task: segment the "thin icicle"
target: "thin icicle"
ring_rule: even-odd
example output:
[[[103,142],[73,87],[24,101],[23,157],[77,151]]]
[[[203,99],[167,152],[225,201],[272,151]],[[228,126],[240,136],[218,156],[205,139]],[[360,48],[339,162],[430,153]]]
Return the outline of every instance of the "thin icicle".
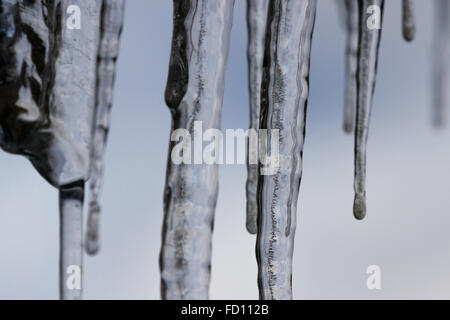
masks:
[[[174,0],[174,21],[172,45],[168,80],[165,97],[172,114],[172,134],[177,129],[187,129],[196,141],[201,144],[202,135],[194,133],[194,128],[201,129],[220,128],[225,72],[233,13],[234,0]],[[177,141],[171,141],[169,145],[169,155],[164,200],[164,218],[162,244],[160,259],[161,275],[161,294],[163,299],[207,299],[209,294],[211,259],[212,232],[218,188],[218,164],[203,164],[202,159],[202,150],[194,147],[194,161],[202,164],[175,164],[171,159],[171,152]]]
[[[94,254],[98,252],[99,248],[99,217],[101,208],[98,200],[100,195],[103,183],[104,155],[106,147],[108,133],[110,126],[110,115],[111,111],[115,77],[116,61],[119,53],[120,37],[123,25],[124,12],[125,6],[125,0],[103,0],[101,11],[101,25],[98,58],[97,59],[96,106],[95,125],[92,138],[91,147],[90,199],[89,206],[89,212],[86,239],[86,250],[88,254]]]
[[[79,300],[82,296],[82,282],[83,250],[82,246],[83,230],[83,209],[84,187],[83,181],[67,186],[59,187],[60,215],[60,297],[65,300]]]
[[[89,176],[89,151],[94,113],[95,71],[97,53],[100,10],[100,2],[76,0],[26,1],[5,0],[0,2],[1,7],[0,40],[1,59],[0,72],[0,146],[7,151],[27,156],[42,176],[54,186],[61,190],[61,290],[61,299],[81,298],[81,292],[67,292],[66,281],[71,275],[64,272],[68,262],[76,264],[82,273],[82,238],[80,234],[82,217],[82,202],[79,197],[73,201],[65,196],[65,186],[72,185],[77,182],[82,193],[82,186]],[[75,5],[79,8],[82,24],[80,29],[69,29],[66,24],[73,11],[66,12],[69,7]]]
[[[366,152],[369,126],[373,95],[375,87],[378,57],[379,43],[380,45],[384,0],[360,0],[360,27],[359,31],[360,35],[358,55],[358,75],[357,73],[358,88],[355,136],[355,173],[354,188],[355,194],[353,211],[355,218],[359,220],[364,218],[366,214]]]
[[[415,35],[416,27],[415,28],[414,9],[414,4],[413,0],[402,0],[402,27],[404,40],[411,41],[414,39]]]
[[[314,27],[316,0],[270,0],[268,15],[261,101],[261,114],[260,129],[267,129],[270,140],[278,138],[279,144],[279,169],[274,175],[261,175],[258,187],[259,210],[258,215],[258,232],[256,249],[259,275],[259,290],[261,299],[292,299],[292,261],[296,223],[297,202],[302,170],[302,158],[305,130],[306,107],[309,91],[309,66],[312,34]],[[272,149],[273,141],[262,143],[262,149],[270,151],[271,155],[277,151]],[[276,134],[272,130],[279,130],[279,139]]]
[[[344,119],[344,123],[343,127],[345,132],[350,133],[354,132],[355,112],[356,108],[357,92],[356,75],[358,63],[358,58],[359,24],[359,13],[358,0],[345,0],[346,18],[346,79],[345,83],[346,85],[345,98]]]
[[[247,0],[247,17],[248,39],[247,57],[248,61],[248,77],[249,87],[250,109],[250,129],[259,129],[261,84],[262,78],[262,71],[264,55],[264,40],[266,27],[268,0]],[[258,172],[258,164],[252,164],[247,160],[247,166],[248,174],[246,186],[247,203],[246,218],[246,227],[249,233],[256,234],[257,230],[257,194]],[[251,153],[250,142],[247,155],[248,160],[251,158],[250,151]]]
[[[446,112],[447,105],[450,101],[448,91],[449,86],[450,54],[450,0],[435,0],[435,25],[433,51],[433,88],[433,122],[436,127],[442,127],[445,123]]]

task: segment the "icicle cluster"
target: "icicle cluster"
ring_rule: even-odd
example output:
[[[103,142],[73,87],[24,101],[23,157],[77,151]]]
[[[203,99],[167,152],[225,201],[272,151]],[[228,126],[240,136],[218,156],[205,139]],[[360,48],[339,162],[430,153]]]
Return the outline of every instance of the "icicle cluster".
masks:
[[[82,288],[69,286],[67,282],[70,271],[75,266],[82,276],[82,234],[84,183],[89,178],[94,119],[101,121],[95,111],[96,73],[97,58],[99,43],[100,19],[102,1],[62,0],[36,1],[1,0],[0,31],[0,96],[0,146],[6,151],[26,156],[45,179],[60,190],[60,221],[61,227],[60,238],[60,293],[62,299],[81,299]],[[96,104],[110,104],[109,90],[112,75],[110,71],[101,71],[108,67],[107,62],[99,65],[99,93],[96,100],[105,100]],[[82,19],[82,25],[69,26],[73,19]],[[108,57],[107,51],[115,48],[109,47],[102,50],[99,55]],[[114,6],[116,1],[105,1],[105,7]]]
[[[62,0],[34,1],[0,0],[0,147],[8,152],[25,155],[45,179],[59,190],[60,208],[60,294],[63,299],[81,299],[82,288],[68,288],[68,270],[78,267],[82,276],[83,248],[83,204],[85,183],[91,176],[88,226],[86,236],[86,251],[92,255],[99,250],[99,198],[102,188],[104,155],[109,128],[117,57],[124,16],[125,0],[104,0],[100,1]],[[292,299],[292,265],[298,196],[302,173],[302,162],[309,83],[310,56],[317,0],[247,0],[250,129],[267,129],[269,136],[267,140],[260,139],[259,152],[267,155],[272,152],[272,139],[277,139],[279,146],[279,165],[272,175],[261,175],[262,165],[248,165],[246,226],[250,233],[257,234],[256,245],[260,299]],[[164,198],[164,218],[160,258],[161,276],[161,295],[163,299],[207,299],[209,295],[213,223],[218,191],[218,165],[177,163],[171,162],[171,152],[178,141],[177,129],[188,129],[197,145],[202,145],[202,137],[197,135],[196,126],[201,123],[201,130],[220,128],[225,75],[233,15],[234,0],[174,0],[174,11],[172,45],[165,99],[172,116],[171,137]],[[342,4],[347,31],[344,130],[355,135],[354,217],[362,220],[366,214],[366,154],[370,117],[376,77],[383,16],[384,0],[345,0]],[[450,44],[450,1],[436,0],[436,48],[434,88],[435,124],[442,123],[447,88]],[[413,0],[402,0],[402,27],[404,40],[411,41],[415,36]],[[78,9],[83,22],[81,28],[67,28],[66,23],[72,13]],[[203,149],[194,146],[194,158],[202,158]]]

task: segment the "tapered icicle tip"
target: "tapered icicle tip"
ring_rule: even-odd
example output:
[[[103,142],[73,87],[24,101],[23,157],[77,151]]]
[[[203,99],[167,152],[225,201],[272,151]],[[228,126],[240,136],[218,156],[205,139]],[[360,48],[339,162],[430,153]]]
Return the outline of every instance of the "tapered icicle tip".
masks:
[[[100,247],[99,238],[99,225],[100,205],[96,202],[90,202],[89,208],[89,212],[86,237],[85,242],[85,249],[86,253],[90,255],[94,255],[98,253]]]
[[[413,40],[414,40],[416,31],[413,8],[413,0],[403,0],[402,3],[402,22],[403,36],[405,40],[409,42]]]
[[[354,201],[353,210],[354,217],[358,220],[362,220],[365,218],[366,214],[366,203],[365,196],[361,194],[356,194],[355,197]]]
[[[256,234],[257,232],[257,228],[256,217],[254,217],[254,219],[247,219],[246,226],[247,231],[251,234]],[[253,218],[253,216],[251,217]]]

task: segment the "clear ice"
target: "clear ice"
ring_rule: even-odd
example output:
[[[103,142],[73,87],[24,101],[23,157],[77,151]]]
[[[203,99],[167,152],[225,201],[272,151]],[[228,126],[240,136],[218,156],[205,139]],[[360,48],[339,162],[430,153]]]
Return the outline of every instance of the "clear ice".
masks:
[[[99,197],[103,184],[104,156],[110,124],[110,117],[112,105],[115,76],[116,62],[119,52],[121,31],[123,27],[125,0],[103,0],[101,11],[100,34],[97,63],[96,100],[94,126],[91,144],[91,161],[89,211],[85,247],[88,254],[94,254],[98,252],[99,248],[99,221],[101,208],[99,202]]]
[[[374,91],[375,87],[378,58],[378,53],[381,36],[382,18],[383,14],[384,0],[360,0],[361,9],[360,12],[359,34],[357,84],[357,104],[356,117],[355,138],[354,189],[355,195],[353,208],[353,212],[356,219],[360,220],[364,218],[366,214],[366,155],[369,125]],[[369,28],[367,19],[377,18],[377,11],[371,11],[369,16],[367,12],[374,5],[380,8],[380,28]]]
[[[315,18],[316,0],[272,0],[269,5],[261,94],[261,106],[260,129],[267,129],[270,137],[272,130],[279,130],[279,171],[272,175],[260,175],[258,187],[258,230],[256,247],[259,293],[261,299],[292,299],[292,266],[298,195],[302,172],[302,156],[305,133],[306,108],[309,92],[309,72],[311,43]],[[261,148],[270,151],[270,144]]]
[[[250,128],[255,129],[259,129],[261,87],[262,77],[262,71],[264,55],[264,43],[266,28],[266,24],[268,4],[269,0],[247,0],[247,18],[248,40],[247,56],[248,62],[248,78],[249,88],[250,110]],[[249,233],[256,234],[257,230],[257,187],[259,174],[257,164],[251,164],[247,161],[247,168],[248,174],[246,186],[247,207],[246,210],[246,227]],[[247,155],[248,159],[251,149],[249,146]]]
[[[204,131],[210,128],[221,129],[221,113],[224,88],[225,73],[233,15],[234,0],[174,0],[173,36],[168,79],[165,95],[166,102],[172,114],[172,132],[179,128],[188,129],[195,140],[203,138],[194,136],[194,121],[202,121]],[[164,201],[164,217],[160,258],[161,278],[161,295],[163,299],[207,299],[209,295],[213,223],[218,191],[218,164],[174,164],[169,156],[176,142],[170,141]]]

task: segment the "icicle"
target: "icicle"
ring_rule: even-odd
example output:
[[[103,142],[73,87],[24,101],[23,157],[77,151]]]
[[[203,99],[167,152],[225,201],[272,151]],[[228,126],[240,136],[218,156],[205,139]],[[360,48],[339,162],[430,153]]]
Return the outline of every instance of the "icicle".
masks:
[[[258,216],[258,232],[256,249],[259,273],[260,299],[292,299],[292,260],[296,222],[297,202],[302,170],[302,154],[305,130],[306,107],[309,91],[309,66],[312,34],[314,25],[316,5],[316,0],[271,0],[268,14],[261,100],[261,114],[260,129],[267,129],[268,137],[279,141],[279,170],[272,175],[260,175],[258,190],[259,211]],[[270,150],[271,156],[277,151],[272,149],[273,141],[260,141],[263,150]],[[276,132],[271,130],[279,130],[279,139]],[[264,169],[262,163],[259,169]]]
[[[188,129],[195,142],[203,137],[198,132],[194,134],[194,129],[220,128],[225,72],[233,12],[234,0],[175,0],[174,5],[174,27],[168,80],[165,97],[172,114],[172,134],[177,129]],[[171,151],[177,142],[171,140],[170,144],[164,200],[164,218],[162,244],[160,259],[161,273],[161,293],[163,299],[208,299],[211,261],[212,230],[218,189],[218,164],[202,164],[202,149],[194,151],[194,164],[175,164],[171,159]]]
[[[66,195],[66,186],[71,186],[77,181],[77,191],[82,192],[82,184],[89,178],[89,149],[94,113],[95,71],[97,53],[100,10],[100,2],[79,0],[21,1],[4,0],[0,2],[1,7],[0,40],[1,59],[0,70],[0,145],[6,151],[27,156],[42,176],[54,186],[61,189],[61,299],[81,298],[81,290],[66,293],[66,280],[72,275],[64,273],[64,269],[68,263],[74,262],[82,273],[81,257],[82,239],[80,233],[82,202],[80,198],[72,199]],[[72,20],[81,19],[82,23],[78,30],[76,22],[74,30],[71,25]]]
[[[247,0],[247,17],[248,39],[248,47],[247,51],[248,67],[249,96],[250,100],[250,129],[259,129],[260,103],[262,70],[264,55],[264,39],[266,28],[267,11],[268,5],[268,0]],[[246,226],[249,233],[256,234],[257,230],[257,200],[258,164],[251,164],[247,160],[247,165],[248,175],[246,187],[247,203]],[[251,149],[249,144],[247,158],[249,161]]]
[[[354,130],[355,114],[357,95],[356,75],[358,62],[358,46],[359,34],[358,30],[359,22],[359,15],[358,0],[345,0],[346,16],[346,27],[347,31],[346,46],[346,81],[344,121],[344,131],[351,134]]]
[[[415,35],[415,31],[414,10],[414,5],[413,0],[402,0],[402,23],[403,35],[404,39],[408,41],[412,41],[414,39]]]
[[[434,65],[433,76],[433,122],[436,127],[442,127],[445,123],[445,112],[447,104],[449,100],[448,98],[450,59],[450,0],[435,0],[435,32],[433,48],[433,53],[434,57],[433,61]]]
[[[91,145],[91,163],[89,212],[86,239],[86,251],[90,254],[94,254],[98,252],[99,246],[99,222],[100,206],[98,200],[102,188],[103,180],[104,156],[110,124],[110,115],[112,104],[116,63],[119,51],[120,40],[120,36],[123,24],[125,0],[103,0],[101,12],[101,28],[98,57],[97,60],[96,105],[95,125]]]
[[[358,83],[356,123],[355,134],[355,175],[354,186],[355,196],[353,209],[355,218],[359,220],[364,218],[366,214],[366,151],[371,110],[374,90],[375,86],[378,57],[378,52],[381,35],[382,20],[384,0],[360,0],[360,27],[359,31],[360,35],[358,57],[358,68],[357,79]]]
[[[84,187],[84,182],[83,181],[67,186],[59,187],[60,209],[60,295],[63,300],[74,300],[81,299],[82,293],[82,268],[83,254],[82,243],[83,233],[82,229],[83,225],[83,209]]]

